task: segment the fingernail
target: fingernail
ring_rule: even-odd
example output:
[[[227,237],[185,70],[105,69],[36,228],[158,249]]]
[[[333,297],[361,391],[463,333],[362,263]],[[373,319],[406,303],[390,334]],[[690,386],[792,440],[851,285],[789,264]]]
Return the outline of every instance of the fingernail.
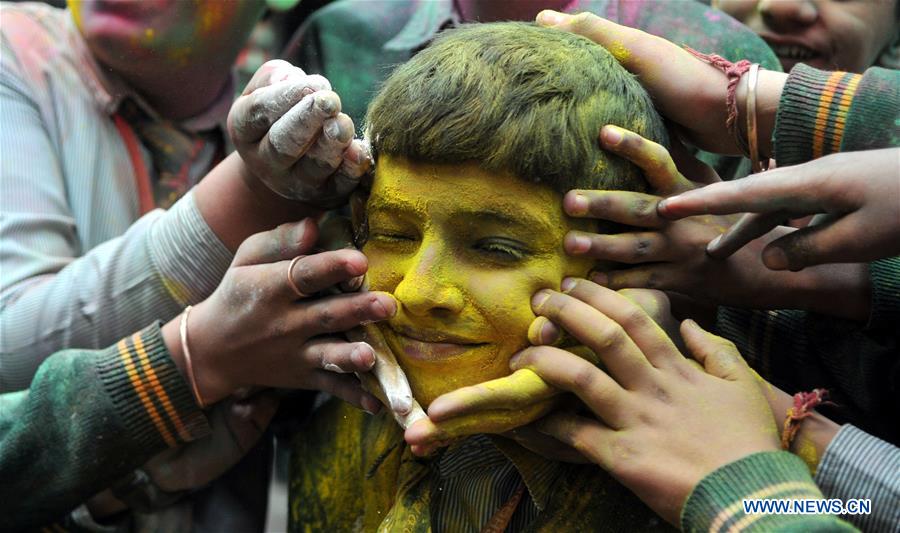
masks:
[[[657,203],[657,213],[662,214],[664,213],[667,208],[669,199],[664,199]]]
[[[323,368],[327,371],[338,373],[345,373],[347,372],[337,365],[333,363],[325,363]],[[352,353],[351,355],[351,359],[353,357]]]
[[[695,330],[699,329],[699,325],[692,319],[686,319],[682,322],[690,329],[694,329]]]
[[[316,106],[325,113],[329,115],[333,114],[336,109],[336,104],[332,98],[325,96],[316,98]]]
[[[521,352],[520,352],[511,357],[509,361],[509,366],[511,370],[517,370],[519,364],[522,359],[523,356]]]
[[[781,248],[773,247],[767,247],[763,253],[763,262],[769,269],[776,270],[784,270],[788,268],[789,264],[788,259],[785,253]]]
[[[534,345],[543,345],[552,344],[558,340],[559,332],[555,325],[552,324],[550,320],[543,316],[539,316],[530,324],[527,336],[528,340]]]
[[[339,139],[341,133],[341,129],[339,124],[337,120],[329,120],[325,125],[324,130],[325,134],[331,139],[335,140]]]
[[[560,286],[562,293],[567,293],[576,286],[577,282],[576,278],[571,277],[567,277],[562,280]]]
[[[593,282],[604,287],[608,285],[609,281],[608,276],[604,273],[600,272],[596,272],[592,274],[591,279]]]
[[[716,237],[711,241],[708,244],[706,249],[708,253],[712,253],[716,252],[722,240],[723,234]]]
[[[606,126],[602,129],[601,134],[605,144],[609,146],[617,146],[621,142],[623,138],[623,134],[622,130],[617,127],[613,126]]]
[[[572,255],[582,255],[591,249],[591,241],[588,237],[571,232],[566,235],[564,243],[567,252]]]
[[[546,290],[541,290],[533,296],[532,301],[532,307],[535,312],[539,311],[541,308],[551,296],[550,292]]]
[[[301,98],[302,98],[314,93],[315,91],[314,89],[307,87],[305,87],[301,92]]]
[[[370,369],[373,367],[375,362],[372,348],[367,343],[358,343],[351,352],[351,359],[356,366]]]
[[[537,23],[543,26],[554,26],[563,23],[568,16],[559,12],[551,10],[543,10],[537,15],[536,20]]]
[[[364,280],[364,276],[357,276],[348,281],[346,285],[350,292],[354,292],[359,290]]]
[[[572,195],[571,194],[567,212],[571,216],[581,216],[587,214],[589,205],[587,197],[581,194],[576,193]]]
[[[376,314],[385,318],[390,318],[397,314],[397,307],[395,303],[389,305],[385,305],[381,300],[381,298],[375,298],[371,304],[371,308]]]

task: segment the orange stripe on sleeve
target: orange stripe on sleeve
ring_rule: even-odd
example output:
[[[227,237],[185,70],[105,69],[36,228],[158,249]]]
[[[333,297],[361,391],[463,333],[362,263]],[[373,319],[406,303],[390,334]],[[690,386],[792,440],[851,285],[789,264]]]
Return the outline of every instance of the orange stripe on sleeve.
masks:
[[[835,128],[831,148],[831,152],[839,152],[843,136],[845,124],[845,118],[849,110],[850,105],[860,82],[862,78],[862,75],[853,74],[848,82],[839,102],[839,120],[835,120]]]
[[[174,437],[165,425],[147,393],[145,386],[141,378],[137,372],[125,340],[121,340],[117,346],[127,374],[134,389],[147,413],[151,419],[164,440],[169,447],[175,447],[177,443]]]
[[[186,429],[163,386],[161,384],[150,362],[139,333],[135,333],[132,338],[138,357],[139,363],[148,383],[159,399],[166,413],[172,421],[180,437],[185,441],[191,440],[191,436]]]
[[[829,113],[831,103],[834,97],[835,90],[840,80],[846,73],[837,71],[832,72],[825,84],[824,91],[820,98],[813,137],[813,142],[812,151],[814,159],[822,156],[824,152],[825,136],[825,131],[827,127],[827,120]]]

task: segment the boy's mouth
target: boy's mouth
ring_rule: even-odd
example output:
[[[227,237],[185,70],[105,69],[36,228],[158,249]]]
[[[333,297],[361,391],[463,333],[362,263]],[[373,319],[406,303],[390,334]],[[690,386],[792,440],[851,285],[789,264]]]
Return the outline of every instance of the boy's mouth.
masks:
[[[399,349],[406,357],[414,360],[429,361],[441,360],[461,355],[486,343],[440,331],[390,325],[386,332],[389,340],[393,340],[394,347]]]

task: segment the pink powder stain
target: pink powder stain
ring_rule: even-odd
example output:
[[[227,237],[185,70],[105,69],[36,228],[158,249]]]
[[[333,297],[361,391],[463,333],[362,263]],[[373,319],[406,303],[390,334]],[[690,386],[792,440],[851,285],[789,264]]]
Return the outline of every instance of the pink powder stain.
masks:
[[[631,27],[635,27],[640,16],[641,11],[648,7],[646,2],[640,1],[628,1],[619,3],[619,19],[617,23]]]
[[[721,14],[718,13],[713,11],[707,11],[705,14],[705,18],[710,21],[713,22],[717,22],[721,20]]]

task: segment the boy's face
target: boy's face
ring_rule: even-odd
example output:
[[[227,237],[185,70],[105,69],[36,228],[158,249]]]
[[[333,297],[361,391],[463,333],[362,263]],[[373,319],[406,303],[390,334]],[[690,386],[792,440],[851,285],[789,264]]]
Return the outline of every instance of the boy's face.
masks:
[[[779,57],[786,73],[799,61],[820,69],[862,72],[876,61],[880,52],[896,35],[896,24],[895,5],[898,0],[719,0],[718,7],[752,29],[767,41]]]
[[[373,188],[367,204],[368,239],[363,249],[369,260],[368,280],[371,290],[392,292],[400,304],[397,316],[379,326],[408,377],[416,399],[425,406],[442,393],[510,374],[508,359],[527,345],[527,329],[535,317],[530,306],[531,296],[541,288],[557,288],[565,276],[585,276],[592,264],[588,259],[567,257],[562,248],[564,235],[571,229],[588,230],[585,222],[567,218],[562,211],[560,194],[545,186],[525,182],[509,174],[488,172],[473,163],[453,165],[414,162],[384,155],[378,160]]]

